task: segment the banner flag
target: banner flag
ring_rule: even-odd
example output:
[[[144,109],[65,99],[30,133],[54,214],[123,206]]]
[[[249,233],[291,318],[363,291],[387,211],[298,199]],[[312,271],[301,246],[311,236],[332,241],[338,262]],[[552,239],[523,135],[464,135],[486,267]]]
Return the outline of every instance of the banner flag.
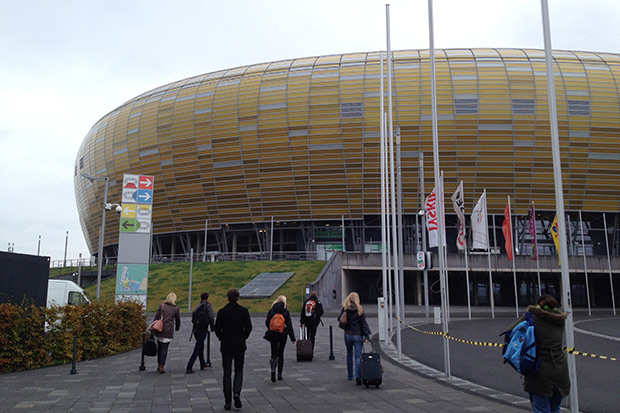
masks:
[[[531,237],[532,242],[531,249],[531,260],[537,260],[537,248],[536,225],[535,212],[534,201],[532,203],[529,215],[529,233]]]
[[[483,193],[472,211],[471,218],[472,242],[472,248],[477,249],[489,249],[488,236],[488,224],[486,206],[486,192]]]
[[[437,209],[437,205],[436,192],[434,188],[425,201],[426,220],[426,224],[428,233],[428,243],[429,248],[438,247],[438,230]]]
[[[507,253],[507,257],[509,261],[513,260],[512,237],[511,223],[510,208],[509,203],[507,202],[504,213],[504,220],[502,224],[502,231],[504,235],[505,241],[505,248]]]
[[[551,230],[552,237],[558,254],[558,264],[560,264],[560,257],[559,238],[558,225],[557,218],[557,214],[556,214],[552,223]]]
[[[460,184],[457,188],[451,197],[452,202],[454,210],[457,215],[459,222],[459,228],[458,235],[456,241],[457,248],[460,250],[463,250],[467,248],[466,239],[465,214],[464,215],[465,207],[464,209],[463,184],[462,180]]]

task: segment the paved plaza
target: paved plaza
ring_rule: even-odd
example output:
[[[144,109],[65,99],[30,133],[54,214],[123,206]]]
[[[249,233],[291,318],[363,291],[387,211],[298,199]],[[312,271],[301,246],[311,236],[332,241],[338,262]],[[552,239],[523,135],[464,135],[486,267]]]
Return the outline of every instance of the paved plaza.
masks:
[[[327,313],[324,326],[319,328],[314,362],[296,362],[295,347],[289,343],[286,347],[283,380],[271,383],[269,371],[269,343],[262,338],[265,331],[264,315],[252,315],[254,329],[249,339],[245,362],[243,390],[241,396],[243,412],[392,412],[396,411],[417,412],[511,412],[524,411],[518,404],[527,407],[526,399],[517,399],[517,406],[494,400],[496,393],[487,394],[474,384],[458,380],[444,381],[442,374],[429,370],[404,357],[399,361],[394,347],[382,345],[384,382],[379,388],[359,386],[347,379],[343,333],[336,325],[335,314]],[[71,374],[71,364],[1,375],[0,382],[3,391],[0,398],[0,410],[31,412],[49,411],[102,412],[166,412],[223,411],[222,374],[218,340],[212,335],[211,368],[188,375],[184,369],[195,343],[188,341],[191,328],[190,317],[182,317],[181,327],[170,347],[165,375],[156,373],[156,358],[145,358],[145,370],[140,372],[141,354],[139,349],[121,354],[77,363],[76,374]],[[334,360],[330,360],[329,326],[332,326]],[[370,314],[369,323],[374,334],[377,330],[377,317]],[[379,342],[375,340],[375,348],[379,351]]]

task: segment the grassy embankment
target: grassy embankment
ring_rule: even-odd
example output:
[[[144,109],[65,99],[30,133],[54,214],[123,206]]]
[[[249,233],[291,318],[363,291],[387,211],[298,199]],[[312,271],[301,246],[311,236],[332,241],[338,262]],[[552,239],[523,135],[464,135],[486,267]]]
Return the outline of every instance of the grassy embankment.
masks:
[[[266,313],[277,296],[284,294],[287,298],[287,307],[293,312],[299,312],[301,308],[305,285],[313,281],[324,267],[325,261],[237,261],[233,262],[197,262],[193,264],[191,305],[193,307],[199,303],[201,293],[205,291],[211,295],[209,299],[215,312],[227,303],[226,292],[231,288],[239,289],[262,272],[294,272],[293,276],[269,298],[245,299],[240,299],[240,304],[248,308],[251,313]],[[157,306],[163,301],[169,292],[174,292],[178,295],[177,303],[182,313],[188,312],[189,268],[189,263],[169,263],[167,264],[153,264],[149,266],[147,306],[147,311],[151,312],[156,310]],[[114,300],[116,277],[111,277],[101,282],[100,296],[102,300]],[[96,295],[96,285],[90,285],[85,290],[89,298],[93,299]]]

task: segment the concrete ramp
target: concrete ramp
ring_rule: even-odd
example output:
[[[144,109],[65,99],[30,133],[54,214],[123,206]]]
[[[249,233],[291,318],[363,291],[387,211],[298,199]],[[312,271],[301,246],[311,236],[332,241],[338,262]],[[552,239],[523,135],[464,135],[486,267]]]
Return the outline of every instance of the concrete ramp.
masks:
[[[240,298],[267,298],[272,296],[294,273],[292,272],[280,272],[278,273],[261,273],[251,281],[240,289]]]

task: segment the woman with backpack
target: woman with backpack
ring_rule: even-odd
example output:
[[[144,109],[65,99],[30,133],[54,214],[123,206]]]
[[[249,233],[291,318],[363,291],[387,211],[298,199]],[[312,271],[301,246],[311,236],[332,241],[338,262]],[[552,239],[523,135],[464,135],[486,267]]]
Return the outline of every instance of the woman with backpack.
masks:
[[[176,304],[177,295],[172,292],[168,294],[166,299],[158,308],[155,315],[155,319],[161,319],[163,322],[163,328],[161,332],[154,334],[158,343],[157,348],[157,360],[158,364],[157,371],[162,374],[165,373],[164,368],[167,356],[169,344],[172,340],[174,335],[174,331],[178,331],[180,328],[180,314],[179,309]]]
[[[361,386],[360,365],[360,360],[364,342],[370,342],[370,338],[371,332],[367,323],[363,309],[360,303],[359,295],[355,292],[351,292],[344,300],[340,314],[338,318],[340,328],[344,328],[344,339],[347,352],[347,364],[348,380],[353,380],[355,373],[356,384]]]
[[[276,366],[278,371],[277,379],[282,381],[282,375],[284,360],[284,351],[286,344],[287,336],[289,336],[293,345],[296,341],[289,312],[286,308],[286,297],[282,295],[277,297],[267,315],[265,324],[268,329],[264,337],[270,342],[271,348],[271,356],[270,360],[271,374],[271,381],[276,382]]]
[[[566,354],[562,347],[567,313],[558,310],[558,302],[552,295],[543,294],[536,300],[537,305],[529,305],[527,311],[531,314],[533,323],[539,338],[540,346],[540,363],[538,372],[531,375],[524,375],[523,388],[530,396],[531,407],[533,412],[559,412],[562,399],[569,394],[571,385],[570,381]],[[523,321],[524,315],[510,327],[511,331],[519,322]]]

